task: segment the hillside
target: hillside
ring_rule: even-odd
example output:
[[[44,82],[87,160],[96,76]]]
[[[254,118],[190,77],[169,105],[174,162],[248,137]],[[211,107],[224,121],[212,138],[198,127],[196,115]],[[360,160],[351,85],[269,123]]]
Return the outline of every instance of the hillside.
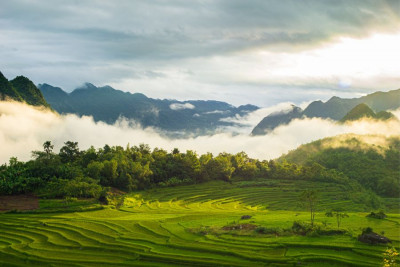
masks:
[[[25,102],[30,105],[39,106],[50,107],[44,98],[40,90],[34,85],[32,81],[27,78],[23,76],[19,76],[9,82],[5,76],[0,72],[0,100],[6,100],[8,99],[23,102]]]
[[[46,84],[41,84],[39,87],[48,103],[59,113],[73,113],[80,116],[85,115],[93,116],[95,121],[102,121],[112,124],[121,117],[132,119],[141,124],[142,127],[155,127],[163,130],[197,134],[203,134],[209,132],[213,132],[220,127],[229,126],[233,126],[233,123],[221,121],[221,119],[238,115],[242,116],[247,113],[259,109],[256,106],[250,105],[235,107],[227,103],[218,101],[190,101],[162,100],[149,98],[142,94],[125,92],[115,89],[109,86],[97,87],[92,84],[88,83],[81,87],[76,89],[70,93],[65,93],[62,89]]]
[[[294,117],[291,113],[284,114],[284,112],[281,114],[278,121],[272,120],[271,119],[275,114],[271,114],[264,118],[253,130],[253,135],[261,135],[272,130],[278,126],[290,123],[294,118],[305,117],[313,118],[313,117],[330,119],[338,121],[344,117],[354,108],[358,105],[363,104],[367,105],[376,115],[375,118],[390,118],[393,116],[385,111],[390,110],[394,110],[400,108],[400,89],[384,92],[376,92],[359,98],[345,99],[334,96],[326,102],[319,101],[315,101],[311,103],[299,114]]]
[[[280,125],[285,125],[289,123],[294,119],[303,117],[302,116],[302,109],[298,107],[292,105],[292,109],[287,111],[281,112],[273,113],[264,118],[252,131],[251,135],[262,135],[272,130]]]
[[[326,138],[303,145],[283,156],[279,160],[287,160],[288,162],[305,165],[309,165],[315,162],[329,169],[334,169],[343,173],[351,179],[358,181],[361,185],[368,189],[372,190],[381,195],[391,197],[400,197],[400,186],[399,182],[400,172],[400,137],[368,136],[346,135]]]
[[[90,204],[87,200],[41,200],[39,210],[20,214],[16,213],[0,214],[0,259],[3,264],[13,266],[56,266],[63,265],[96,266],[278,266],[379,266],[386,246],[364,244],[357,241],[357,235],[361,232],[360,228],[371,227],[378,232],[384,231],[386,236],[398,245],[399,239],[398,232],[399,214],[389,214],[386,220],[371,219],[366,217],[367,213],[351,212],[358,209],[348,198],[354,193],[334,184],[293,182],[289,183],[274,181],[261,183],[253,182],[235,182],[231,184],[219,181],[202,184],[137,192],[123,196],[117,209],[114,205],[103,206]],[[295,229],[292,225],[306,225],[309,220],[309,213],[299,206],[298,196],[304,186],[323,192],[315,221],[320,230],[305,234]],[[334,206],[348,207],[349,218],[343,219],[342,226],[338,230],[335,218],[325,217],[325,211]],[[250,219],[241,219],[245,215]]]
[[[357,237],[368,228],[388,238],[397,246],[400,242],[399,229],[400,218],[398,197],[390,195],[392,191],[379,192],[381,197],[363,187],[374,186],[367,183],[379,178],[377,188],[394,188],[393,184],[387,184],[385,178],[392,183],[390,173],[381,170],[399,170],[400,139],[377,136],[340,136],[302,146],[285,158],[305,165],[292,164],[283,159],[266,161],[251,159],[243,152],[234,155],[222,153],[215,157],[211,154],[197,155],[193,150],[182,153],[177,150],[170,152],[156,148],[152,150],[146,145],[130,147],[108,146],[98,149],[79,150],[78,143],[67,141],[58,154],[54,152],[50,141],[43,144],[44,151],[34,151],[32,161],[20,162],[15,158],[0,167],[0,203],[7,203],[7,207],[0,208],[0,256],[0,263],[9,266],[58,266],[62,265],[97,266],[274,266],[380,266],[387,244],[363,244]],[[376,175],[364,180],[350,172],[352,166],[357,173],[361,167]],[[308,200],[301,196],[308,192],[316,193],[311,220]],[[385,219],[369,218],[367,214],[384,209]],[[343,216],[340,224],[329,214],[339,210]],[[346,150],[333,150],[345,146]]]
[[[363,103],[356,106],[351,110],[340,120],[341,122],[359,120],[357,119],[366,118],[376,118],[376,113],[365,104]]]

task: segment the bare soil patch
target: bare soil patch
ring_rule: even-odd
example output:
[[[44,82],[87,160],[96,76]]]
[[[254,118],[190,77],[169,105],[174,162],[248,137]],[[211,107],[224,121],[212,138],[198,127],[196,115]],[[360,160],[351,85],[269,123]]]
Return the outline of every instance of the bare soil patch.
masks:
[[[39,208],[39,198],[33,195],[26,194],[24,195],[18,195],[0,196],[0,211],[19,210],[34,210]]]

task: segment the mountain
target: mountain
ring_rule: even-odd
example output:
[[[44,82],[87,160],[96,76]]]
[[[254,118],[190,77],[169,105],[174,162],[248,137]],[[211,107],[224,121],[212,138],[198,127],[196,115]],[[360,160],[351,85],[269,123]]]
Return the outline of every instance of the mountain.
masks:
[[[7,100],[9,99],[17,101],[24,102],[31,105],[38,106],[51,107],[46,101],[43,96],[40,90],[36,87],[32,81],[27,78],[23,76],[19,76],[14,79],[10,81],[7,80],[4,75],[0,71],[0,100]]]
[[[264,118],[253,130],[251,134],[254,135],[262,135],[268,132],[273,130],[275,128],[280,125],[285,125],[290,123],[293,119],[300,118],[302,117],[302,109],[293,105],[292,105],[291,109],[287,111],[277,112],[271,114]]]
[[[10,81],[12,85],[17,91],[21,96],[24,101],[31,105],[40,106],[44,106],[49,107],[49,105],[44,98],[40,90],[36,87],[32,81],[27,78],[23,76],[17,76],[16,78]]]
[[[23,101],[21,96],[3,74],[0,71],[0,100],[12,99],[13,100],[19,101]]]
[[[369,106],[363,103],[356,106],[350,111],[340,120],[341,122],[352,121],[357,120],[363,118],[371,118],[383,120],[386,120],[394,117],[395,116],[391,113],[386,111],[381,111],[376,114]]]
[[[347,99],[343,99],[338,97],[333,97],[325,103],[318,101],[313,102],[305,109],[303,114],[308,117],[312,117],[329,118],[335,120],[339,120],[345,116],[350,110],[359,104],[363,103],[367,105],[375,112],[386,110],[396,109],[400,107],[400,89],[384,92],[377,92],[358,98]]]
[[[278,159],[278,161],[286,161],[302,165],[311,165],[315,162],[329,169],[334,169],[357,181],[365,187],[383,196],[392,197],[400,197],[400,185],[399,181],[400,165],[400,137],[387,137],[379,135],[370,135],[366,136],[351,134],[346,134],[333,137],[324,138],[301,146]],[[317,164],[314,168],[318,168]]]
[[[172,132],[176,134],[203,134],[216,131],[219,127],[231,126],[235,123],[223,121],[221,119],[238,115],[242,116],[247,113],[259,109],[256,106],[250,105],[235,107],[227,103],[218,101],[186,101],[151,99],[140,93],[132,93],[120,91],[108,86],[98,87],[90,83],[87,83],[68,94],[59,87],[54,87],[48,84],[40,84],[39,88],[42,92],[46,100],[51,106],[54,109],[60,113],[73,113],[80,116],[84,115],[93,116],[95,121],[102,121],[110,124],[114,123],[121,117],[132,119],[141,124],[142,127],[154,127]]]
[[[253,130],[252,135],[261,135],[272,130],[278,126],[284,124],[288,124],[292,120],[296,118],[305,117],[314,118],[312,117],[326,118],[338,121],[344,118],[352,109],[361,104],[365,104],[371,111],[367,111],[361,107],[358,107],[362,110],[355,110],[354,113],[361,112],[361,113],[366,112],[365,115],[369,112],[373,112],[370,115],[375,118],[390,118],[394,116],[390,112],[386,112],[386,110],[393,110],[400,107],[400,89],[384,92],[376,92],[359,98],[345,99],[334,96],[326,102],[319,101],[315,101],[309,104],[305,110],[293,117],[293,114],[281,112],[279,119],[268,118],[275,115],[271,114],[264,118]],[[349,116],[354,116],[354,114]]]

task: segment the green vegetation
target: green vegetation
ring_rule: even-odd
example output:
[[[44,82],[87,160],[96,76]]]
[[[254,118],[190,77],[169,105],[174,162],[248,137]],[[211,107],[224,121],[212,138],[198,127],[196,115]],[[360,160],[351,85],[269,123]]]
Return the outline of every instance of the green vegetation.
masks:
[[[7,100],[9,99],[17,101],[24,102],[31,105],[38,106],[50,107],[44,98],[40,90],[27,78],[23,76],[19,76],[9,82],[0,71],[0,100]]]
[[[244,180],[251,180],[257,178],[274,179],[316,181],[333,182],[362,192],[362,186],[337,171],[324,168],[320,165],[303,166],[284,162],[280,163],[273,161],[261,161],[249,158],[243,151],[234,155],[223,153],[215,156],[210,153],[199,156],[194,151],[187,151],[183,153],[176,149],[169,153],[164,150],[156,148],[152,151],[145,145],[124,148],[119,146],[111,147],[107,145],[97,150],[92,147],[85,151],[80,151],[77,142],[67,141],[58,154],[53,152],[51,142],[47,141],[43,145],[44,151],[36,151],[32,153],[34,159],[25,163],[19,161],[15,158],[11,158],[9,164],[0,165],[0,194],[35,193],[43,197],[98,197],[108,187],[113,187],[127,192],[137,190],[159,187],[165,187],[198,183],[215,180],[231,181],[232,177],[239,177]]]
[[[388,197],[399,198],[400,194],[400,138],[396,137],[386,138],[378,136],[369,136],[361,137],[353,135],[344,135],[337,137],[327,138],[320,140],[301,146],[297,149],[281,157],[280,161],[286,160],[292,163],[301,164],[307,166],[315,166],[320,165],[328,169],[334,169],[343,174],[350,179],[359,183],[367,189],[371,190],[382,196]]]
[[[385,235],[392,240],[392,245],[398,249],[400,238],[398,233],[400,220],[399,214],[389,213],[387,218],[383,220],[369,219],[364,212],[357,212],[362,205],[343,199],[347,193],[340,185],[314,181],[289,181],[271,180],[270,184],[260,185],[263,181],[238,181],[234,179],[231,183],[216,181],[193,185],[151,189],[146,191],[136,192],[123,196],[123,204],[117,209],[107,206],[100,210],[63,213],[63,206],[68,205],[62,200],[49,200],[41,201],[39,210],[31,214],[8,213],[0,215],[0,260],[4,265],[27,266],[73,265],[96,266],[175,266],[179,265],[190,266],[322,266],[378,266],[382,263],[386,245],[369,245],[357,241],[357,236],[361,233],[363,228],[371,227],[378,232],[385,231]],[[315,215],[315,226],[311,228],[309,222],[309,213],[296,203],[302,190],[306,186],[313,190],[320,191],[319,208]],[[349,216],[341,228],[337,229],[335,218],[324,217],[324,211],[339,205],[347,207]],[[67,210],[71,211],[77,200],[72,199]],[[244,215],[251,215],[249,219],[240,219]],[[55,213],[47,212],[50,206]]]
[[[396,264],[397,258],[389,259],[387,243],[397,249],[400,245],[400,213],[398,198],[385,191],[378,191],[380,197],[372,191],[373,178],[356,175],[363,167],[375,175],[377,186],[398,168],[399,138],[384,138],[385,146],[371,147],[359,139],[344,138],[345,149],[339,137],[303,146],[280,160],[262,161],[250,158],[243,152],[234,155],[225,153],[214,156],[210,153],[198,156],[194,151],[180,152],[177,148],[170,152],[157,148],[152,150],[146,145],[119,147],[90,148],[81,152],[77,142],[67,141],[57,154],[50,140],[43,143],[43,151],[34,151],[32,161],[21,162],[14,158],[0,167],[0,193],[15,198],[20,193],[33,193],[42,199],[33,198],[40,208],[25,211],[14,209],[0,214],[0,263],[9,266],[183,266],[380,266],[385,258]],[[366,161],[368,165],[358,166],[357,156]],[[354,164],[355,171],[351,172],[348,164]]]

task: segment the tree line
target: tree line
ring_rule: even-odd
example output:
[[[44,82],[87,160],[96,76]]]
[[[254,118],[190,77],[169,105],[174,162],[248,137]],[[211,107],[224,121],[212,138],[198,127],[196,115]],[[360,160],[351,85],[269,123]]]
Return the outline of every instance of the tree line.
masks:
[[[43,151],[33,151],[31,160],[23,163],[14,157],[10,159],[8,164],[0,165],[0,194],[9,194],[34,193],[44,197],[97,197],[109,187],[113,187],[127,192],[151,188],[200,183],[215,180],[221,180],[229,182],[234,178],[249,180],[257,178],[314,180],[339,183],[354,186],[360,186],[341,173],[333,169],[328,169],[317,163],[304,166],[286,162],[282,162],[252,159],[244,151],[236,154],[222,153],[215,155],[208,153],[199,156],[196,152],[189,150],[181,152],[176,148],[170,152],[160,148],[151,149],[148,145],[144,144],[137,146],[112,146],[106,145],[102,148],[96,149],[92,147],[86,150],[80,150],[77,142],[67,141],[58,153],[54,152],[54,147],[50,141],[46,141],[43,145]]]

